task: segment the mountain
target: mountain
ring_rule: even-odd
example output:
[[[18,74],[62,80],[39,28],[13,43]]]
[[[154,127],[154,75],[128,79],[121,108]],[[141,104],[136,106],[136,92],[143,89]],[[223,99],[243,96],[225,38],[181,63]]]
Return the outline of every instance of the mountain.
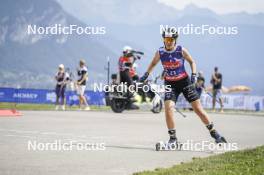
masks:
[[[106,78],[106,72],[104,68],[108,56],[114,58],[118,56],[103,44],[97,41],[97,35],[84,34],[80,35],[74,33],[71,35],[46,33],[48,34],[33,34],[28,32],[28,25],[40,27],[52,27],[60,25],[60,27],[67,27],[73,24],[79,27],[87,27],[87,25],[64,11],[60,5],[56,1],[50,0],[41,1],[29,0],[9,0],[11,1],[1,2],[0,11],[0,58],[1,62],[0,67],[0,86],[9,86],[47,88],[54,87],[54,75],[57,70],[57,66],[62,63],[67,67],[71,68],[74,73],[80,59],[83,58],[87,61],[90,77],[90,82],[100,81],[105,82]],[[92,26],[95,31],[97,26]],[[112,64],[117,64],[114,60]],[[106,38],[108,37],[106,33]]]
[[[158,2],[151,0],[137,0],[131,1],[125,0],[127,1],[121,0],[100,0],[102,1],[94,0],[79,0],[75,1],[69,0],[56,0],[61,4],[65,10],[69,12],[83,21],[93,24],[104,24],[102,25],[111,24],[119,24],[124,25],[122,24],[132,25],[136,26],[141,25],[151,24],[155,22],[158,22],[164,19],[164,17],[159,14],[167,15],[167,19],[172,19],[175,17],[171,15],[171,11],[176,11],[172,7],[166,6]]]

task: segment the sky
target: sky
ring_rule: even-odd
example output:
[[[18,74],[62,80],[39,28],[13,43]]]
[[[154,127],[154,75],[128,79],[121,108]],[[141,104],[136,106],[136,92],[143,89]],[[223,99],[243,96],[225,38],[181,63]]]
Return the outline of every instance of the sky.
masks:
[[[177,9],[182,9],[187,5],[191,3],[194,4],[199,7],[208,8],[214,11],[219,14],[222,14],[231,13],[244,11],[250,13],[257,13],[261,12],[264,13],[264,0],[157,0],[169,6],[171,6]]]

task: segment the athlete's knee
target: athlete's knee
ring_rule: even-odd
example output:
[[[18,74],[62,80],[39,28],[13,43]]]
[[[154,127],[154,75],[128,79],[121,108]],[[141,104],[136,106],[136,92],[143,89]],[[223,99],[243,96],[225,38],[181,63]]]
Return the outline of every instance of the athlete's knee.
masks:
[[[166,115],[170,115],[171,114],[174,112],[174,103],[171,101],[165,101],[165,111]]]
[[[201,107],[200,100],[198,99],[191,102],[192,107],[196,109],[200,107]]]

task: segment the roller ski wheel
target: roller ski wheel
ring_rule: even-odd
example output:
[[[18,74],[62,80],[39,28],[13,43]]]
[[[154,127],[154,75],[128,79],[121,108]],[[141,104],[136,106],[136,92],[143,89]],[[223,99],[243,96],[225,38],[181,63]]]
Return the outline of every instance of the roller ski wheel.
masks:
[[[159,142],[157,143],[156,143],[155,147],[157,152],[158,151],[168,151],[181,150],[182,148],[182,144],[178,142],[173,143],[165,142]]]
[[[160,151],[161,146],[160,143],[156,143],[155,147],[156,149],[156,151]]]

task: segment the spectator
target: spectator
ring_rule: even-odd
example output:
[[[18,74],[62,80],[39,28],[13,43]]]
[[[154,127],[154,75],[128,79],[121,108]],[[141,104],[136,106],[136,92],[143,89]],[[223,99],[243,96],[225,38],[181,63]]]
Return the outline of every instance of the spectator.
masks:
[[[59,110],[59,102],[60,100],[60,105],[62,110],[65,110],[65,92],[67,83],[69,80],[69,76],[64,70],[64,65],[62,64],[60,64],[58,68],[59,69],[57,73],[56,74],[55,78],[57,82],[55,91],[56,93],[56,105],[55,110]]]
[[[213,96],[213,103],[212,108],[215,113],[215,104],[218,98],[218,101],[220,105],[220,111],[223,112],[223,101],[221,95],[222,92],[221,92],[223,77],[222,79],[222,75],[219,71],[218,73],[218,67],[215,67],[214,69],[214,73],[212,74],[211,83],[213,87],[213,92],[212,90]]]
[[[88,78],[88,74],[86,65],[84,60],[80,60],[79,65],[79,67],[77,71],[78,78],[77,83],[77,93],[79,96],[79,108],[82,109],[86,110],[90,110],[90,108],[85,97],[84,92],[85,94],[86,85]]]

